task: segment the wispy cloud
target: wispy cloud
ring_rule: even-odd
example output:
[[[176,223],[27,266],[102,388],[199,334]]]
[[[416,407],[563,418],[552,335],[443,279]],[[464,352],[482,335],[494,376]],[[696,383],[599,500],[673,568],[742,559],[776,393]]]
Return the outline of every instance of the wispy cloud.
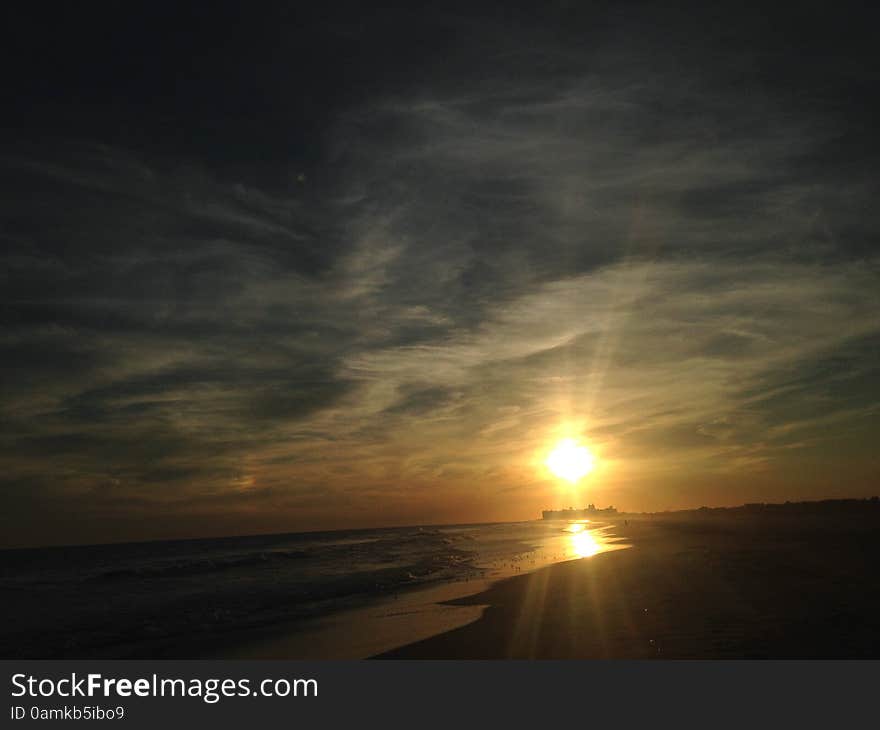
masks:
[[[670,53],[649,22],[629,24],[611,14],[606,31],[567,35],[517,23],[483,43],[491,22],[442,15],[443,23],[467,29],[445,68],[425,79],[394,64],[395,81],[335,103],[308,147],[267,161],[255,152],[238,168],[233,155],[269,144],[234,124],[236,145],[205,156],[61,137],[4,144],[1,362],[4,386],[0,440],[11,527],[41,503],[79,515],[191,514],[195,520],[249,514],[251,529],[405,520],[528,516],[559,495],[538,466],[542,449],[566,428],[588,438],[602,458],[589,490],[634,509],[790,495],[795,479],[811,494],[843,492],[832,471],[868,482],[872,467],[869,444],[878,405],[876,354],[880,336],[876,194],[865,130],[819,93],[792,97],[760,72],[766,50],[744,59],[732,54],[704,69]],[[848,88],[848,68],[830,61],[814,72],[823,89]],[[280,149],[280,122],[265,134]]]

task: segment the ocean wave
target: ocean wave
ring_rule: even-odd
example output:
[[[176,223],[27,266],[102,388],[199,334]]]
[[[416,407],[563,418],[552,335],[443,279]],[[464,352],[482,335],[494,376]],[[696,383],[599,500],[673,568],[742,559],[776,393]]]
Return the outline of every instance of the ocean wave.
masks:
[[[214,558],[197,558],[189,560],[111,568],[98,573],[90,578],[101,581],[152,577],[193,575],[237,569],[244,569],[273,562],[308,559],[310,555],[306,551],[292,550],[273,551]]]

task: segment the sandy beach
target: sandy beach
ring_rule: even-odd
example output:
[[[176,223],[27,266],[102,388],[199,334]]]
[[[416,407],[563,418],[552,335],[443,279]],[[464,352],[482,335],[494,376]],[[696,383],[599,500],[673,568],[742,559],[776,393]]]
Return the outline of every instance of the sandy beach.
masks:
[[[615,531],[632,542],[633,548],[562,563],[499,582],[481,593],[454,601],[456,605],[487,606],[480,618],[472,623],[379,655],[383,658],[407,659],[746,658],[867,658],[880,656],[880,586],[875,578],[880,549],[880,516],[872,510],[842,514],[678,514],[619,519]]]

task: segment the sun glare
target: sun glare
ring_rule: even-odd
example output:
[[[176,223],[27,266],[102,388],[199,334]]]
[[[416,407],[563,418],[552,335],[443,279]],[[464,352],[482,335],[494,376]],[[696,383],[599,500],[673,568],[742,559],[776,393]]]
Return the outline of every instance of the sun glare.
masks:
[[[571,550],[574,554],[581,558],[590,557],[598,553],[601,549],[599,544],[593,535],[589,531],[583,530],[570,535]]]
[[[546,465],[554,475],[573,484],[592,471],[594,464],[594,458],[588,449],[573,439],[564,439],[557,443],[546,459]]]

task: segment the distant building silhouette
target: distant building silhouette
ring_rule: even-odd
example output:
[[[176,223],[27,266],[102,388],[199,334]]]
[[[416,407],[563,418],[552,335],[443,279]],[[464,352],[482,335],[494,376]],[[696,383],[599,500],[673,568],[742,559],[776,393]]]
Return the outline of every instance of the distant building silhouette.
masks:
[[[590,503],[586,508],[580,509],[574,509],[570,507],[560,510],[544,510],[541,517],[546,520],[553,519],[577,519],[586,518],[594,516],[607,516],[617,514],[617,510],[613,506],[609,506],[603,509],[596,508],[594,504]]]

